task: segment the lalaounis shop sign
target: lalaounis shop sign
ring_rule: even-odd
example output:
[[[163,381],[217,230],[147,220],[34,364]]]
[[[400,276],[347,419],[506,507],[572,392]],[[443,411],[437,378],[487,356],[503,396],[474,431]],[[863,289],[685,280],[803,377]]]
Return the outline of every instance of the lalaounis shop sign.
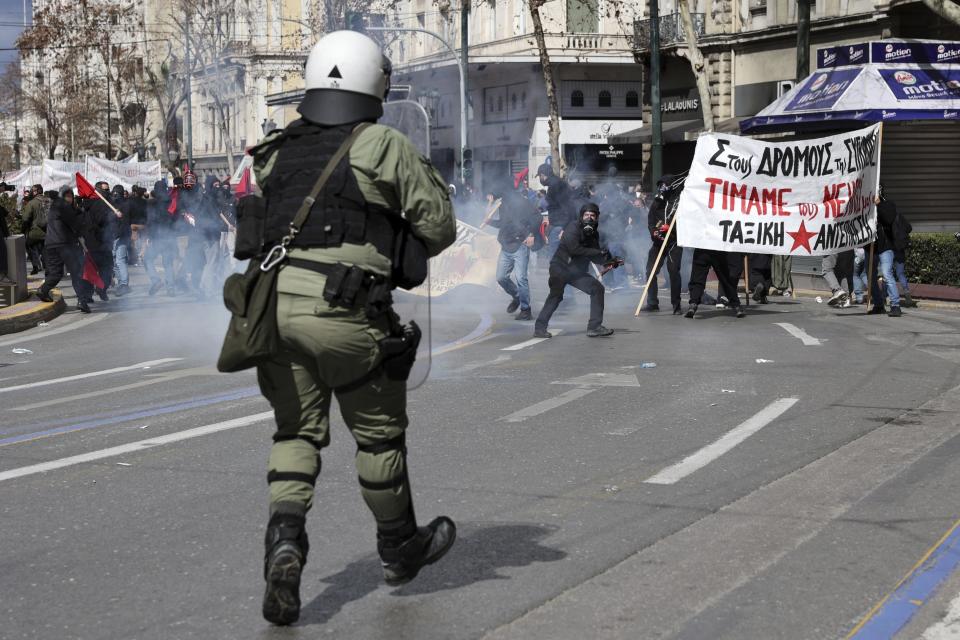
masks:
[[[736,136],[711,133],[698,137],[694,160],[680,199],[677,218],[678,242],[681,246],[737,252],[789,255],[828,255],[868,244],[875,238],[876,214],[874,201],[879,181],[881,124],[861,130],[812,140],[772,143]]]

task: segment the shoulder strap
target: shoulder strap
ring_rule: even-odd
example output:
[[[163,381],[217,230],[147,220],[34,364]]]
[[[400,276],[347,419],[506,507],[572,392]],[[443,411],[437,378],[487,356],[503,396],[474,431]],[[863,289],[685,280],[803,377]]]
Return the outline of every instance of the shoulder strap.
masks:
[[[369,127],[370,123],[365,122],[356,126],[329,161],[309,194],[304,200],[290,225],[291,236],[296,236],[305,224],[316,198],[339,164],[362,132]]]

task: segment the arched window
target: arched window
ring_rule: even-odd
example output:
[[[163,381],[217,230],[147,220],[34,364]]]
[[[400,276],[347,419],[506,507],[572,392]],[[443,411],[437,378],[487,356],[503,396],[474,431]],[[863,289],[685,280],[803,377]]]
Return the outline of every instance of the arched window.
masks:
[[[571,95],[571,107],[584,107],[584,97],[583,92],[579,90],[574,90]]]
[[[626,95],[626,107],[630,108],[631,107],[635,108],[639,106],[639,97],[637,91],[628,91]]]
[[[599,107],[611,107],[612,103],[611,95],[609,91],[604,90],[599,92]]]

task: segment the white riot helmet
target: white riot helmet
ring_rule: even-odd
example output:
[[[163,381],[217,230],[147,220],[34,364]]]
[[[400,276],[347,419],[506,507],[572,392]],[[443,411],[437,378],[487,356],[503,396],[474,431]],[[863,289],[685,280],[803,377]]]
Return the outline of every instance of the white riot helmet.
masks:
[[[305,120],[322,125],[332,126],[369,120],[376,120],[383,115],[383,102],[389,90],[392,66],[375,41],[358,32],[345,30],[330,33],[321,38],[313,47],[308,57],[305,68],[305,97],[297,109]]]

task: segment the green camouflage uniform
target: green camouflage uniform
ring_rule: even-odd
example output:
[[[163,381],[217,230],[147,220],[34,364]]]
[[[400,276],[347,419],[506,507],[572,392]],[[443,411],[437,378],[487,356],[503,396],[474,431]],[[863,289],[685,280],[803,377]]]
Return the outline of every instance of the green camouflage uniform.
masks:
[[[278,276],[278,325],[283,350],[270,362],[257,368],[260,388],[274,409],[277,427],[269,462],[271,512],[304,512],[312,506],[315,480],[320,470],[320,450],[330,443],[329,418],[331,395],[335,392],[344,421],[358,444],[356,463],[362,494],[382,530],[392,529],[410,511],[411,499],[406,481],[404,447],[388,446],[402,437],[408,425],[406,410],[406,382],[390,380],[381,371],[360,385],[336,390],[362,378],[381,364],[378,341],[390,333],[390,319],[386,314],[371,321],[364,311],[365,298],[361,293],[354,308],[332,307],[322,298],[326,277],[316,272],[287,265]],[[438,254],[455,240],[456,224],[447,190],[439,174],[405,136],[387,126],[374,125],[363,131],[349,152],[349,162],[366,201],[405,213],[414,233],[425,242],[431,257]],[[361,245],[345,243],[337,248],[293,249],[289,257],[328,263],[343,263],[389,277],[391,262],[368,243]],[[276,155],[261,154],[255,157],[254,168],[259,184],[265,183]]]

